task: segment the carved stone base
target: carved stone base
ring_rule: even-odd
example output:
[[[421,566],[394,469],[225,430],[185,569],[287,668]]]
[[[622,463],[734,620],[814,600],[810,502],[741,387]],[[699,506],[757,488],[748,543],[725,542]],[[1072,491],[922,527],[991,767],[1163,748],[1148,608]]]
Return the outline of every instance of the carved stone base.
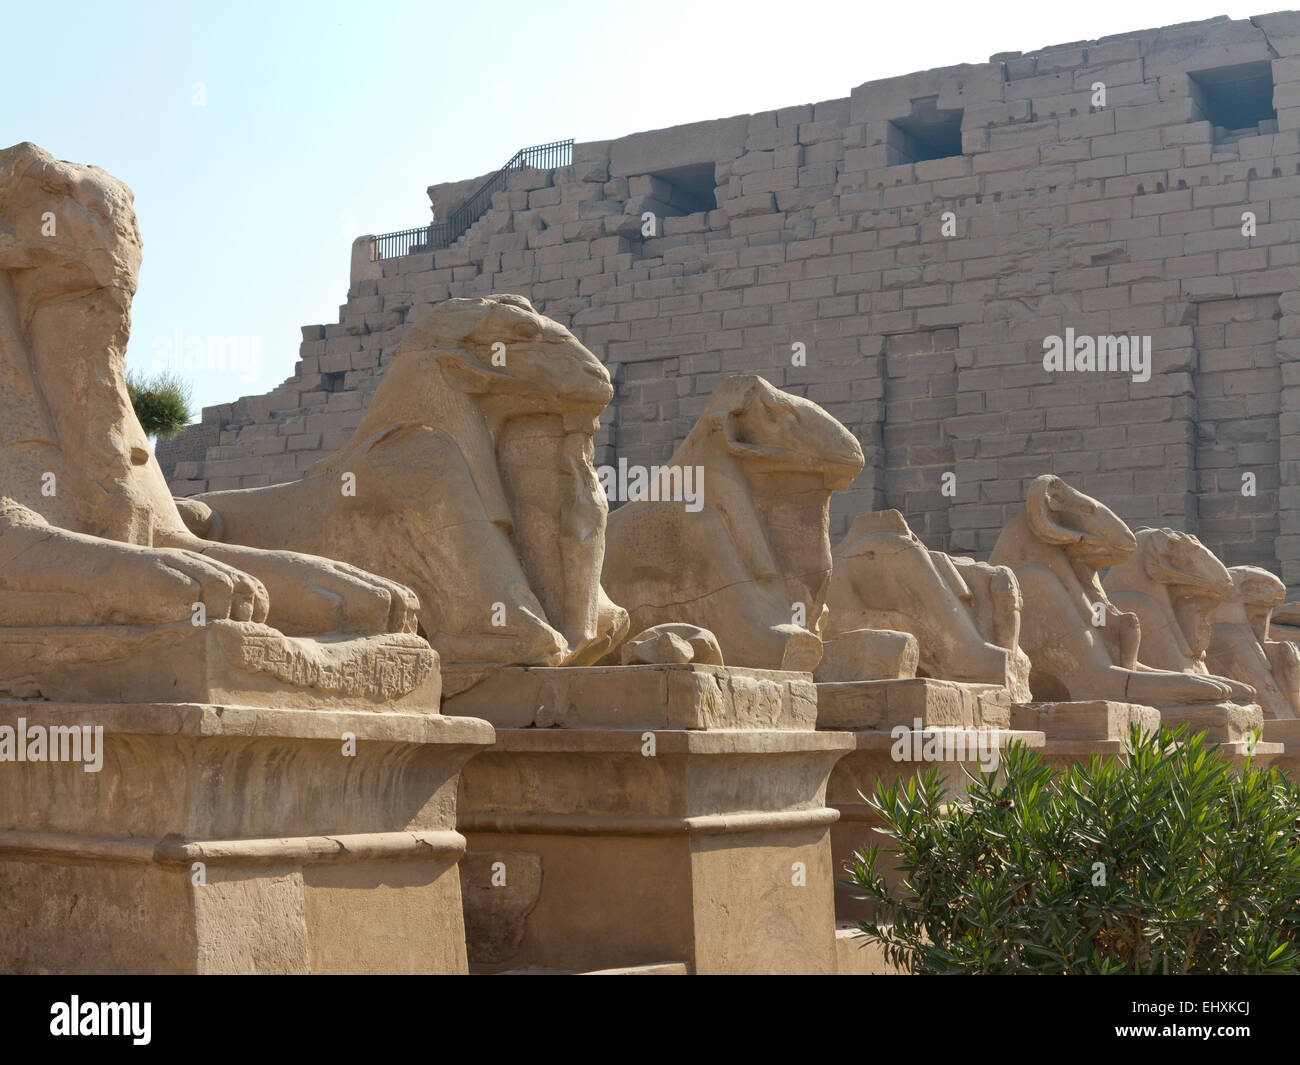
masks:
[[[1300,719],[1267,719],[1263,725],[1263,743],[1268,744],[1281,744],[1285,750],[1275,756],[1271,764],[1289,773],[1294,781],[1300,781]]]
[[[1056,769],[1065,768],[1077,761],[1087,761],[1091,756],[1109,757],[1123,754],[1133,726],[1139,727],[1143,733],[1152,733],[1161,726],[1161,712],[1151,707],[1121,702],[1095,700],[1092,701],[1017,703],[1013,708],[1012,719],[1017,727],[1042,730],[1046,738],[1043,755]]]
[[[833,973],[835,969],[829,828],[836,815],[825,803],[825,785],[832,766],[851,744],[847,737],[811,730],[814,690],[808,675],[715,667],[655,666],[504,670],[446,706],[469,707],[496,720],[552,727],[498,727],[495,746],[469,763],[461,779],[458,824],[475,858],[465,868],[465,904],[483,908],[467,918],[470,929],[491,929],[468,942],[471,970],[488,972],[527,970],[589,971],[642,966],[679,958],[695,973]]]
[[[465,844],[455,827],[456,780],[465,761],[493,740],[486,722],[426,713],[274,709],[185,704],[77,705],[4,701],[0,707],[0,737],[24,735],[26,756],[34,756],[33,728],[102,726],[102,767],[90,773],[84,761],[0,761],[0,893],[6,913],[0,924],[0,972],[197,973],[465,972],[466,964],[457,863]]]
[[[1237,764],[1241,764],[1248,756],[1256,767],[1267,766],[1285,751],[1282,744],[1262,739],[1264,726],[1263,711],[1259,705],[1224,702],[1210,705],[1182,708],[1162,708],[1161,715],[1164,723],[1172,728],[1186,721],[1192,733],[1205,732],[1207,740],[1216,744]]]
[[[813,729],[817,718],[816,693],[810,674],[696,664],[692,663],[558,668],[518,666],[486,667],[450,666],[443,670],[444,696],[443,713],[479,716],[502,728],[655,728],[678,729],[735,728]]]
[[[503,956],[497,943],[470,942],[470,960],[481,971],[534,966],[572,971],[644,964],[668,958],[684,958],[695,973],[831,973],[835,963],[828,829],[836,815],[824,803],[825,780],[848,743],[836,734],[766,730],[638,732],[623,730],[500,729],[495,747],[469,764],[461,781],[459,825],[474,851],[502,851],[503,893],[515,876],[531,877],[530,862],[540,858],[540,893],[531,911],[518,914],[515,954]]]
[[[886,958],[883,949],[879,944],[868,941],[856,926],[852,928],[836,928],[837,975],[908,975],[907,970],[893,966]]]
[[[935,768],[952,792],[964,792],[969,781],[965,771],[995,770],[1007,745],[1013,740],[1038,749],[1045,742],[1042,731],[1015,726],[1011,719],[1011,704],[1006,689],[995,686],[918,678],[818,684],[818,729],[844,730],[853,738],[854,750],[834,766],[827,789],[827,802],[841,815],[831,831],[834,862],[836,920],[842,922],[871,918],[872,908],[852,898],[853,890],[840,882],[845,875],[842,865],[857,851],[876,844],[887,850],[890,840],[875,830],[883,824],[866,802],[880,783],[908,777]],[[891,887],[903,879],[886,854],[882,854],[883,871]],[[859,955],[842,953],[841,958],[855,958]]]
[[[920,678],[817,683],[817,727],[821,729],[845,728],[853,730],[890,729],[899,724],[913,725],[917,720],[923,727],[1009,728],[1011,701],[1006,689],[995,685],[977,684]]]
[[[40,701],[121,703],[188,702],[305,708],[436,710],[441,692],[437,656],[424,640],[413,635],[393,634],[351,638],[292,638],[260,624],[222,620],[195,627],[188,622],[154,626],[67,627],[38,629],[0,628],[0,698]]]
[[[1227,703],[1162,709],[1127,703],[1100,700],[1071,702],[1018,704],[1013,707],[1013,722],[1021,728],[1041,728],[1047,737],[1043,757],[1059,769],[1094,756],[1115,757],[1123,756],[1133,725],[1150,734],[1163,725],[1174,727],[1187,722],[1193,733],[1205,732],[1210,741],[1220,746],[1236,765],[1250,753],[1256,765],[1265,765],[1282,753],[1282,744],[1257,740],[1263,724],[1262,712],[1258,706]]]

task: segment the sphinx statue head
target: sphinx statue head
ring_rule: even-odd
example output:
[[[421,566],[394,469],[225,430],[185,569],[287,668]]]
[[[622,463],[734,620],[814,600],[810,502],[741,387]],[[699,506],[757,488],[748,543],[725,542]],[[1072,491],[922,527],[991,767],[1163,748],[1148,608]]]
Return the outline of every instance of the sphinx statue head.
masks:
[[[1136,549],[1136,538],[1126,524],[1105,505],[1072,487],[1059,477],[1049,475],[1038,477],[1030,484],[1022,512],[1026,527],[1036,541],[1048,548],[1058,548],[1079,572],[1092,573],[1124,562]]]
[[[1019,582],[1024,602],[1020,641],[1031,662],[1030,687],[1035,699],[1054,701],[1101,699],[1142,704],[1161,708],[1218,703],[1248,695],[1248,688],[1231,679],[1213,676],[1186,656],[1203,635],[1198,623],[1190,625],[1190,640],[1182,651],[1167,653],[1166,644],[1180,611],[1185,620],[1196,622],[1199,608],[1193,600],[1179,609],[1164,591],[1166,606],[1154,605],[1150,621],[1139,617],[1160,574],[1183,574],[1200,592],[1223,584],[1190,542],[1178,544],[1169,536],[1145,537],[1146,549],[1139,553],[1139,540],[1110,509],[1052,475],[1041,475],[1030,484],[1025,503],[1005,526],[990,557],[990,564],[1010,566]],[[1125,583],[1117,574],[1141,574],[1143,596],[1109,594],[1113,581]],[[1098,571],[1113,566],[1104,589]],[[1158,550],[1163,543],[1170,547],[1165,558]]]
[[[0,152],[0,691],[32,697],[118,699],[193,696],[327,702],[329,698],[385,701],[410,693],[436,675],[436,659],[414,632],[416,601],[409,588],[326,558],[224,547],[191,534],[182,520],[126,394],[124,356],[140,258],[140,240],[127,187],[98,168],[58,161],[36,146],[25,142]],[[349,634],[359,640],[298,640],[293,637]],[[190,648],[187,666],[180,653],[159,654],[183,645]],[[385,654],[402,659],[390,670]]]
[[[1289,641],[1273,639],[1271,631],[1271,613],[1284,601],[1286,588],[1277,576],[1259,567],[1235,566],[1228,569],[1234,588],[1211,614],[1212,633],[1205,661],[1212,672],[1251,686],[1266,718],[1284,719],[1300,717],[1300,648]]]
[[[727,665],[812,671],[820,663],[830,574],[829,503],[832,492],[848,486],[864,466],[861,447],[849,431],[814,402],[777,389],[759,376],[741,374],[721,382],[690,432],[666,465],[666,471],[698,471],[702,491],[697,510],[664,495],[628,502],[610,516],[602,581],[611,596],[630,611],[632,632],[675,621],[691,623],[714,632]]]
[[[1139,657],[1148,664],[1162,668],[1193,669],[1204,667],[1204,653],[1210,642],[1212,613],[1234,590],[1233,580],[1224,564],[1193,535],[1175,530],[1143,528],[1136,533],[1137,548],[1133,555],[1108,573],[1103,586],[1121,609],[1131,609],[1137,614],[1146,634]]]

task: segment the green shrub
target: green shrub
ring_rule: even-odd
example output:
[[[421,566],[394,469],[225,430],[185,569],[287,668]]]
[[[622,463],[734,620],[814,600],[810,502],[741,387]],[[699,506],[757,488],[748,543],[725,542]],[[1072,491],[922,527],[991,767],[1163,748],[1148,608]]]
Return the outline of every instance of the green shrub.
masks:
[[[189,405],[191,397],[191,384],[178,375],[163,371],[149,378],[128,370],[126,377],[129,398],[137,416],[147,435],[153,438],[164,439],[174,436],[190,423],[192,415]]]
[[[862,932],[881,945],[891,964],[918,973],[1300,973],[1300,823],[1296,819],[1300,792],[1278,769],[1232,768],[1218,748],[1183,728],[1129,741],[1129,758],[1077,764],[1059,773],[1022,745],[1011,745],[998,772],[973,775],[966,795],[948,798],[935,772],[880,786],[870,803],[898,847],[893,859],[906,878],[891,898],[878,867],[883,853],[875,846],[854,854],[845,881],[875,906],[875,921],[861,923]]]

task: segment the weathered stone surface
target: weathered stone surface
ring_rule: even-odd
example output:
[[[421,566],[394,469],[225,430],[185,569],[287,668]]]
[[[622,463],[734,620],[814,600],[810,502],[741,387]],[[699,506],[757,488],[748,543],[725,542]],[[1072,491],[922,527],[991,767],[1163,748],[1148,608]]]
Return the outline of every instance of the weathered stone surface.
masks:
[[[817,684],[817,727],[824,729],[869,730],[888,730],[898,725],[923,727],[1010,728],[1010,698],[1002,686],[959,683],[950,681],[915,678]]]
[[[457,821],[472,851],[525,851],[542,854],[542,896],[524,923],[524,934],[513,960],[495,968],[588,971],[682,959],[694,973],[832,973],[836,971],[829,829],[837,814],[825,804],[827,774],[853,742],[843,735],[797,729],[656,730],[652,755],[639,728],[557,728],[499,728],[495,748],[468,763],[479,771],[461,778]]]
[[[1012,711],[1012,723],[1015,727],[1041,730],[1053,740],[1113,741],[1117,745],[1128,739],[1134,725],[1147,734],[1154,733],[1160,726],[1159,711],[1153,708],[1127,703],[1098,700],[1093,701],[1017,704]]]
[[[427,301],[516,290],[567,326],[615,373],[620,390],[596,442],[598,462],[661,463],[690,430],[721,374],[751,371],[823,405],[858,437],[870,459],[853,487],[832,500],[832,534],[841,537],[856,514],[898,508],[930,549],[985,558],[1032,477],[1053,472],[1112,507],[1126,522],[1192,531],[1229,565],[1262,565],[1300,589],[1300,381],[1291,370],[1300,323],[1300,269],[1292,252],[1300,191],[1293,176],[1300,120],[1295,15],[1281,13],[1249,19],[1213,19],[867,82],[830,101],[574,145],[575,166],[537,175],[558,206],[530,208],[527,193],[511,192],[456,249],[469,265],[438,270],[427,253],[359,265],[341,324],[382,292]],[[238,402],[208,411],[204,431],[226,434],[196,470],[172,482],[183,491],[257,483],[266,461],[253,462],[258,432],[302,432]],[[1238,132],[1216,129],[1194,77],[1250,60],[1270,71],[1277,118]],[[1119,372],[1050,373],[1042,366],[1043,342],[1068,327],[1083,335],[1151,338],[1150,378]],[[644,238],[631,201],[668,185],[714,199],[659,219],[658,237]],[[931,108],[958,111],[957,143],[931,159],[905,128]],[[326,410],[305,369],[273,393],[275,405],[311,420]],[[370,391],[400,332],[357,337],[368,359],[347,385]],[[565,222],[538,233],[539,214],[562,206],[618,224],[604,237]],[[475,186],[435,186],[441,216]],[[332,450],[319,442],[294,470],[300,473]],[[304,363],[323,354],[324,336],[304,340]],[[1256,494],[1240,491],[1247,471],[1257,476]],[[1092,105],[1097,82],[1107,86],[1104,107]],[[1253,237],[1242,231],[1247,211],[1259,223]],[[607,164],[611,180],[590,180]]]
[[[919,659],[918,641],[911,633],[885,629],[850,629],[822,638],[823,656],[814,673],[817,682],[838,682],[869,679],[911,678],[916,676]],[[835,616],[833,609],[828,617],[833,625]]]
[[[484,718],[501,728],[552,728],[707,729],[712,728],[813,729],[817,718],[817,694],[809,674],[694,664],[557,668],[553,667],[453,667],[445,671],[444,713]]]
[[[620,652],[623,664],[657,664],[698,662],[702,664],[723,665],[723,657],[716,638],[712,633],[697,626],[679,623],[654,626],[624,643]]]
[[[610,596],[629,610],[632,632],[670,621],[694,623],[715,633],[726,663],[755,668],[813,670],[820,661],[826,590],[832,568],[827,515],[832,492],[847,485],[862,467],[863,455],[855,439],[818,405],[778,390],[761,378],[744,374],[721,381],[692,431],[666,465],[684,482],[689,470],[701,489],[698,508],[667,490],[623,506],[609,518],[602,581]]]
[[[1005,685],[1014,700],[1028,700],[1029,660],[1018,647],[1021,605],[1020,591],[1011,570],[927,550],[896,510],[859,516],[833,553],[834,565],[827,600],[829,637],[858,628],[900,630],[914,635],[919,649],[915,671],[930,678]],[[854,678],[846,676],[835,679],[874,679],[865,672]]]
[[[1232,698],[1236,683],[1199,674],[1154,669],[1139,662],[1141,632],[1136,615],[1119,610],[1107,597],[1097,571],[1124,563],[1137,549],[1137,540],[1125,524],[1102,503],[1071,488],[1061,478],[1045,474],[1031,484],[1024,504],[1002,532],[989,562],[1012,568],[1020,585],[1024,602],[1020,641],[1031,662],[1030,687],[1035,701],[1091,701],[1135,702],[1164,708],[1219,702]]]
[[[1136,614],[1140,625],[1139,661],[1153,668],[1211,677],[1205,654],[1212,638],[1212,613],[1234,590],[1233,579],[1226,567],[1193,536],[1168,529],[1141,529],[1136,534],[1137,548],[1129,558],[1110,569],[1102,585],[1118,609]],[[1229,687],[1229,698],[1245,705],[1255,701],[1256,690],[1249,685],[1222,675],[1214,678]]]
[[[122,634],[100,637],[102,626],[166,626],[180,621],[272,624],[293,635],[414,633],[416,600],[408,588],[341,563],[306,555],[225,547],[198,539],[184,526],[127,396],[124,355],[140,257],[140,242],[128,188],[99,169],[57,161],[37,146],[24,142],[0,152],[0,422],[0,624],[10,635],[0,670],[7,682],[57,690],[60,698],[76,698],[71,676],[85,676],[93,701],[112,687],[106,674],[93,683],[94,669],[108,670],[123,654]],[[329,677],[329,691],[345,692],[351,673],[364,678],[355,694],[397,699],[425,682],[437,664],[430,651],[413,643],[405,648],[413,669],[395,671],[365,663],[367,652],[382,646],[337,640],[292,645],[280,633],[263,627],[252,645],[224,647],[248,673],[272,673],[240,655],[255,652],[262,665],[279,659],[282,684],[311,687],[307,676]],[[126,699],[166,695],[139,687],[139,660]],[[54,231],[43,230],[49,216],[58,220]]]
[[[187,621],[155,626],[76,626],[57,629],[0,627],[0,697],[26,700],[112,702],[207,702],[255,706],[365,708],[377,711],[418,708],[434,714],[439,704],[440,686],[437,658],[423,639],[412,634],[391,634],[340,641],[330,647],[317,640],[290,637],[253,622],[214,621],[200,628]]]
[[[489,851],[468,853],[460,864],[461,887],[465,912],[467,957],[471,965],[497,965],[514,959],[524,935],[527,916],[535,907],[541,895],[543,874],[542,855],[520,851]]]
[[[1207,665],[1213,672],[1236,679],[1253,687],[1267,719],[1288,719],[1300,716],[1300,648],[1288,640],[1272,638],[1271,614],[1285,596],[1285,587],[1277,577],[1257,567],[1237,566],[1228,571],[1233,581],[1233,590],[1212,614],[1212,633],[1206,657]]]
[[[457,778],[464,761],[493,740],[486,723],[422,712],[273,709],[190,704],[0,703],[0,728],[29,736],[34,728],[99,730],[97,770],[78,760],[6,762],[0,772],[0,889],[7,915],[0,930],[0,971],[63,973],[269,973],[466,972],[457,862],[466,844],[455,828]],[[354,754],[340,755],[346,736],[355,737]]]
[[[337,454],[313,467],[302,480],[266,487],[201,495],[182,504],[192,528],[225,542],[323,553],[392,577],[414,587],[421,600],[421,628],[447,663],[496,662],[556,665],[589,663],[608,653],[627,632],[627,614],[605,597],[599,583],[607,505],[592,464],[592,434],[613,392],[607,371],[566,329],[536,313],[528,302],[515,295],[443,302],[407,333],[353,438]]]

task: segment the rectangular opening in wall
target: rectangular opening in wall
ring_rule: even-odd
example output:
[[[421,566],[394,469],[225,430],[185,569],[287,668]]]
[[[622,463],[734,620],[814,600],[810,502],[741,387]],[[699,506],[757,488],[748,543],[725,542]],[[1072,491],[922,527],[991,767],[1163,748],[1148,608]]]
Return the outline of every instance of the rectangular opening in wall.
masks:
[[[1277,132],[1277,116],[1273,104],[1274,87],[1271,61],[1256,62],[1190,73],[1194,96],[1201,106],[1204,115],[1215,127],[1215,143],[1247,136]]]
[[[685,215],[716,210],[716,191],[715,168],[714,163],[705,163],[664,170],[651,175],[652,180],[663,184],[653,190],[676,214]]]
[[[963,110],[942,110],[937,107],[937,96],[913,101],[913,112],[909,117],[892,120],[889,124],[887,144],[899,164],[939,159],[962,155],[961,127]]]

